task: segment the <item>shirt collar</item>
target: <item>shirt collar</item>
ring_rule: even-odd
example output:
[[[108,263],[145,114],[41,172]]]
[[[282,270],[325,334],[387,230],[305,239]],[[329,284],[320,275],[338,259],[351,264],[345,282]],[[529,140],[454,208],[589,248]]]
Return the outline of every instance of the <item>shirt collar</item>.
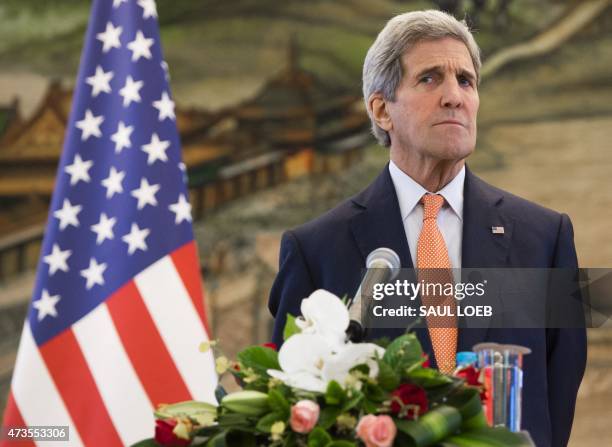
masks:
[[[394,162],[390,160],[389,167],[390,174],[397,194],[402,219],[405,220],[419,202],[423,195],[428,192],[426,189],[398,168]],[[457,175],[445,186],[440,190],[436,192],[443,196],[445,200],[458,217],[462,220],[463,216],[463,203],[464,199],[463,195],[465,175],[465,167],[464,165]]]

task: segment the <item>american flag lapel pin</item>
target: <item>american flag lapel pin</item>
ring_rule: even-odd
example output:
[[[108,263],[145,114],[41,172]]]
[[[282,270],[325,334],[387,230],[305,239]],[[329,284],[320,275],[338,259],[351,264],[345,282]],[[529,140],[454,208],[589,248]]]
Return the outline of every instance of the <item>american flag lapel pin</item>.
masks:
[[[492,233],[495,234],[504,234],[505,231],[503,226],[492,226],[491,229]]]

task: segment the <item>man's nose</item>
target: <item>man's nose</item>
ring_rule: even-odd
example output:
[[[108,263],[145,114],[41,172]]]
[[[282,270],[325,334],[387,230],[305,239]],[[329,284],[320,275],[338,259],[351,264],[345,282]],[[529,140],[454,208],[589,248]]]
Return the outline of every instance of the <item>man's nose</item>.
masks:
[[[462,99],[460,87],[456,79],[449,79],[444,82],[442,86],[441,106],[445,108],[456,108],[460,107],[462,103]]]

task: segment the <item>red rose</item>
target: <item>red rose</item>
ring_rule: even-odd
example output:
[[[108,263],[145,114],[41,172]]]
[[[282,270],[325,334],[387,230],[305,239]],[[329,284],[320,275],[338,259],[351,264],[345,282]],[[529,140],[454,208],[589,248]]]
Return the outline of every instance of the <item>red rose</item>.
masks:
[[[272,342],[267,342],[269,343],[265,343],[261,346],[266,347],[267,347],[276,351],[278,350],[277,346],[276,344]]]
[[[480,391],[480,396],[481,402],[485,403],[488,397],[486,390],[483,384],[479,381],[480,374],[479,370],[472,366],[468,366],[456,372],[454,376],[464,379],[467,385],[479,387]]]
[[[155,441],[160,445],[166,447],[184,447],[190,445],[190,440],[178,438],[173,432],[174,427],[177,425],[177,421],[173,419],[167,419],[163,420],[158,419],[156,420],[155,435]]]
[[[391,412],[394,414],[399,414],[399,417],[406,419],[414,419],[428,411],[428,402],[425,390],[417,385],[411,384],[403,384],[391,393],[392,397],[391,406]]]
[[[480,374],[478,370],[472,366],[468,366],[456,372],[454,376],[462,378],[466,381],[466,384],[474,386],[480,386],[481,384],[479,381],[479,374]]]
[[[425,359],[422,364],[422,367],[425,368],[429,368],[430,366],[429,356],[425,353],[422,353],[422,357]]]

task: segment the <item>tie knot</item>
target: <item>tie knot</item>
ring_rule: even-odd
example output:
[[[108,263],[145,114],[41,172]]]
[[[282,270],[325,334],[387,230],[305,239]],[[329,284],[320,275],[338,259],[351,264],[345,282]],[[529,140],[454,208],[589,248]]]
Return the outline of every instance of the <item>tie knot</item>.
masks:
[[[423,220],[430,219],[437,219],[437,216],[444,202],[444,197],[438,194],[430,194],[428,193],[423,195],[421,202],[424,205]]]

